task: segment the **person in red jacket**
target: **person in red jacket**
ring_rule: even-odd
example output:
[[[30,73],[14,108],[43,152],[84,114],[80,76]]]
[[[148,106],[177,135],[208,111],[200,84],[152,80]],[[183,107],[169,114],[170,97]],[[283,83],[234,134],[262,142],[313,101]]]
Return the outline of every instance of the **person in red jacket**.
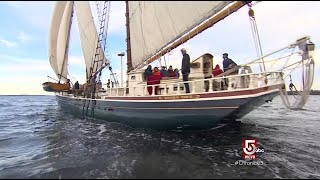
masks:
[[[176,73],[174,71],[172,67],[172,65],[170,65],[168,70],[169,76],[170,77],[176,77]]]
[[[220,74],[223,73],[222,68],[221,70],[219,65],[218,63],[214,69],[213,69],[212,73],[215,77],[216,76]]]
[[[218,76],[218,75],[223,73],[223,70],[219,68],[221,67],[217,64],[216,66],[212,71],[213,76]],[[213,80],[213,88],[215,91],[217,87],[218,89],[219,85],[222,89],[224,83],[222,82],[220,82],[220,84],[215,80]]]
[[[153,74],[154,75],[150,75],[152,76],[147,77],[147,85],[161,84],[160,83],[160,81],[162,77],[160,73],[160,72],[157,67],[154,67]],[[153,88],[151,87],[153,86],[148,86],[150,87],[147,87],[148,92],[151,96],[152,94]],[[159,86],[155,86],[155,95],[158,95],[158,92]]]

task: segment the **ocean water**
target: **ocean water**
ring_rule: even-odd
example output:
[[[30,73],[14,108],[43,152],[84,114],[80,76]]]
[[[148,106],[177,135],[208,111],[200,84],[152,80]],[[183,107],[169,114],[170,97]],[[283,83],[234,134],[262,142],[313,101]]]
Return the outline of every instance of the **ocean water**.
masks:
[[[81,119],[64,112],[58,105],[54,96],[0,96],[0,178],[139,178],[249,178],[320,178],[320,121],[319,112],[320,96],[311,96],[304,109],[299,111],[286,110],[279,96],[270,103],[265,104],[244,117],[228,124],[221,124],[216,128],[205,131],[168,132],[143,129],[134,129],[121,124],[111,123],[96,119]],[[260,164],[246,165],[239,163],[242,158],[242,138],[256,138],[258,148],[265,150],[263,153],[257,153],[256,161]]]

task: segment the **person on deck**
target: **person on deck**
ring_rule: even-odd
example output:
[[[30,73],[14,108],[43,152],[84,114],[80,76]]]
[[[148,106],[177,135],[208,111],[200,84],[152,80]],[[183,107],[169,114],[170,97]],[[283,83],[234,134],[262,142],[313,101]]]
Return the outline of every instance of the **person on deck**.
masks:
[[[76,81],[74,85],[74,97],[75,97],[79,94],[80,86],[78,81]]]
[[[222,68],[221,70],[219,64],[218,63],[212,71],[212,73],[215,77],[216,76],[220,74],[223,73]]]
[[[147,81],[147,85],[161,84],[160,83],[160,81],[162,77],[160,73],[160,72],[157,67],[154,67],[153,75],[149,76],[148,75]],[[148,92],[151,96],[152,95],[153,89],[152,85],[151,87],[150,85],[149,87],[147,87]],[[158,92],[159,86],[155,86],[155,95],[158,95]]]
[[[98,90],[99,91],[102,87],[102,83],[100,79],[96,86],[96,90]]]
[[[237,66],[237,65],[232,59],[228,58],[228,54],[226,53],[224,53],[223,56],[223,68],[224,72],[225,72]],[[238,70],[235,71],[228,74],[226,74],[226,76],[231,75],[238,74]],[[229,80],[228,79],[224,79],[225,86],[227,87],[229,83]]]
[[[111,84],[110,79],[108,79],[107,86],[107,88],[110,88],[110,82]]]
[[[213,80],[212,82],[213,90],[217,90],[218,88],[220,89],[222,88],[224,83],[223,82],[227,80],[222,81],[220,80]],[[223,73],[222,69],[220,67],[218,63],[212,71],[213,77],[217,76]]]
[[[187,50],[183,48],[182,47],[181,52],[183,56],[182,61],[182,65],[181,70],[183,78],[183,81],[188,81],[188,77],[190,72],[190,58],[186,51]],[[189,84],[190,83],[184,83],[186,91],[186,93],[190,93]]]
[[[161,74],[158,68],[159,67],[154,67],[153,74],[153,75],[157,76],[161,76]]]
[[[68,89],[68,94],[71,94],[71,90],[72,86],[70,79],[67,79]]]
[[[153,66],[149,65],[148,66],[144,73],[144,79],[147,80],[147,77],[151,76],[153,74],[152,69],[152,67]]]
[[[179,74],[180,76],[179,71],[176,67],[176,69],[174,71],[176,75],[175,77],[179,78]]]
[[[170,65],[168,71],[169,77],[177,77],[175,72],[174,71],[172,67],[172,65]]]
[[[161,70],[160,71],[161,76],[164,77],[169,77],[169,75],[168,71],[167,71],[165,66],[162,66]]]
[[[224,58],[223,63],[223,71],[225,72],[230,69],[231,69],[236,66],[238,65],[232,60],[233,59],[228,58],[228,54],[226,53],[223,54],[223,60]]]

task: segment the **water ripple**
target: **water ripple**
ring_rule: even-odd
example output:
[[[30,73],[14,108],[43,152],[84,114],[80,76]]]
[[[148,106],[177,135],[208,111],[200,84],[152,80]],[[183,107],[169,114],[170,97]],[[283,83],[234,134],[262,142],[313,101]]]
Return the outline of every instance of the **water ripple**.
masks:
[[[134,129],[121,124],[107,122],[90,118],[82,119],[63,112],[59,107],[53,96],[3,96],[0,100],[0,165],[0,178],[139,178],[261,178],[320,178],[320,140],[318,135],[320,124],[318,117],[320,96],[311,96],[309,102],[303,110],[295,111],[288,110],[281,104],[281,100],[278,96],[270,103],[264,105],[244,117],[233,122],[225,123],[206,131],[171,131],[167,132],[144,129]],[[263,148],[265,152],[257,155],[259,160],[263,161],[265,165],[257,166],[235,166],[234,163],[242,158],[241,138],[255,138],[259,148]]]

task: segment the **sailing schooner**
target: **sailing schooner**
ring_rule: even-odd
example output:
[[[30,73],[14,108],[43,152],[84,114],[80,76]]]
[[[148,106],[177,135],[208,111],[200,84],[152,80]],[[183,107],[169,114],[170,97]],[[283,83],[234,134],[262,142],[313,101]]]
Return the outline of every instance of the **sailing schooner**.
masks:
[[[65,90],[55,91],[57,100],[62,108],[77,114],[123,123],[133,127],[160,129],[206,129],[216,126],[221,120],[240,118],[280,94],[286,106],[291,109],[301,109],[307,101],[313,81],[314,65],[313,54],[315,47],[308,36],[298,39],[293,43],[281,49],[266,55],[260,53],[260,57],[247,63],[239,65],[217,76],[212,76],[213,62],[213,55],[207,52],[192,61],[188,82],[183,81],[181,77],[162,77],[158,84],[147,85],[147,81],[144,77],[144,67],[207,29],[244,6],[249,6],[249,13],[253,24],[255,20],[251,1],[130,1],[126,1],[126,11],[127,53],[127,83],[125,87],[110,87],[105,90],[97,88],[102,72],[106,67],[112,72],[111,65],[105,55],[105,41],[108,24],[110,1],[105,1],[102,8],[98,10],[99,28],[96,27],[88,1],[68,1],[66,2],[57,2],[52,16],[49,37],[49,61],[53,70],[59,79],[58,84],[67,82],[68,69],[66,65],[68,61],[68,49],[73,10],[77,16],[81,42],[86,68],[86,82],[80,89],[81,95],[77,96]],[[285,80],[286,76],[285,71],[290,70],[294,66],[303,69],[303,85],[298,98],[292,103],[287,94]],[[294,63],[287,61],[278,70],[266,69],[268,64],[283,60],[284,56],[267,61],[266,58],[279,52],[288,49],[293,51],[287,56],[299,55],[300,59]],[[189,84],[191,93],[185,94],[184,82]],[[255,64],[262,65],[259,73],[252,68]],[[150,88],[159,89],[159,93],[147,93]],[[259,45],[259,38],[256,39]]]

